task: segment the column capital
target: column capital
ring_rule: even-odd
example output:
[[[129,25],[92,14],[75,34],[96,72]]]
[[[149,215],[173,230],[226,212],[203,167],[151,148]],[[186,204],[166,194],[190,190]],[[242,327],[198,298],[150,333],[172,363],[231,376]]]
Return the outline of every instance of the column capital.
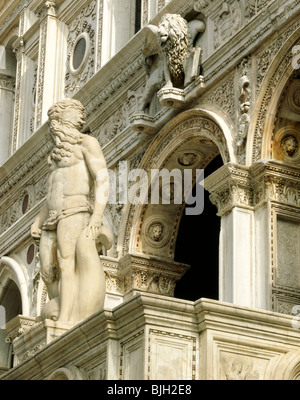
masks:
[[[14,92],[15,88],[15,78],[11,76],[5,75],[7,74],[2,74],[0,70],[0,89],[2,89]]]
[[[120,272],[124,279],[124,296],[128,295],[131,291],[139,291],[158,294],[173,297],[176,284],[190,267],[188,265],[160,259],[142,254],[129,254],[120,259],[119,266]]]
[[[249,209],[253,209],[253,193],[251,185],[251,174],[250,176],[249,168],[243,165],[228,163],[210,175],[209,177],[205,178],[205,189],[210,192],[210,201],[217,207],[218,211],[217,215],[222,216],[230,212],[235,207],[240,207]]]
[[[277,202],[288,205],[296,206],[300,207],[300,168],[293,165],[289,165],[276,161],[271,160],[266,162],[259,162],[252,166],[250,170],[253,190],[254,205],[257,207],[268,201]]]
[[[38,13],[40,20],[44,19],[44,18],[49,16],[56,17],[57,6],[55,1],[45,1],[39,8]]]
[[[205,187],[210,193],[210,200],[218,209],[218,216],[222,216],[228,213],[235,207],[239,207],[249,209],[253,209],[261,206],[268,201],[277,202],[289,205],[296,206],[300,206],[300,168],[293,165],[289,165],[273,160],[257,162],[250,167],[229,163],[225,165],[205,179]]]

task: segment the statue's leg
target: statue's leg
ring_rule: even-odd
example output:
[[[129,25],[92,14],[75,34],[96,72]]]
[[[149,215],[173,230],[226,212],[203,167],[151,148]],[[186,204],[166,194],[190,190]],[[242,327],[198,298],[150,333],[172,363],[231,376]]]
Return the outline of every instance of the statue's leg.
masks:
[[[105,291],[106,287],[105,282],[105,276],[97,250],[95,242],[91,237],[86,235],[86,230],[85,228],[78,238],[76,250],[77,269],[79,286],[78,307],[80,320],[86,318],[96,312],[103,308],[105,297]]]
[[[166,88],[173,87],[173,85],[171,75],[167,62],[165,60],[164,67],[164,75],[165,83],[164,87]]]
[[[57,240],[56,231],[49,231],[43,230],[41,235],[39,247],[40,263],[40,270],[41,276],[46,285],[48,293],[49,299],[51,300],[57,297],[59,293],[58,288],[58,272],[57,249]]]
[[[76,313],[76,300],[78,296],[78,282],[76,274],[75,255],[76,246],[78,238],[84,227],[88,224],[89,213],[79,213],[60,220],[57,227],[57,244],[58,242],[57,250],[60,275],[60,310],[59,321],[75,321],[74,313]]]

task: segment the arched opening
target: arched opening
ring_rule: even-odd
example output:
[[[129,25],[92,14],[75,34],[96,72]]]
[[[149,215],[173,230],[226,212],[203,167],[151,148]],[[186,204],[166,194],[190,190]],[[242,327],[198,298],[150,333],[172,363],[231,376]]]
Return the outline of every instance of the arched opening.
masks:
[[[209,201],[209,194],[205,189],[204,198],[204,209],[201,215],[187,215],[183,212],[178,231],[175,252],[175,261],[190,265],[190,268],[176,285],[175,292],[175,297],[194,301],[200,298],[204,297],[218,300],[219,296],[219,245],[220,219],[216,214],[216,207]],[[208,176],[223,165],[222,157],[219,154],[215,159],[211,161],[204,171],[204,176]]]
[[[0,374],[13,366],[13,359],[12,344],[8,344],[6,341],[6,335],[5,324],[11,320],[18,315],[22,314],[22,301],[20,292],[18,287],[14,281],[9,278],[3,288],[0,300],[0,362]]]
[[[18,315],[22,314],[22,301],[20,292],[18,287],[14,281],[10,279],[9,279],[2,293],[1,299],[0,300],[0,304],[5,310],[5,315],[6,323],[11,320]]]

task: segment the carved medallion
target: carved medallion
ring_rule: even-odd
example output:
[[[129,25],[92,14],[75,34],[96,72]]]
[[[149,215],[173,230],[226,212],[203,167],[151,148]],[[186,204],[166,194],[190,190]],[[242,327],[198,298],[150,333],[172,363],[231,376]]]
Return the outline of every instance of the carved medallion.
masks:
[[[199,158],[198,155],[192,152],[183,152],[185,153],[181,153],[178,157],[178,163],[183,166],[189,166],[193,165],[197,162]]]
[[[146,223],[145,226],[145,238],[148,243],[149,244],[153,247],[161,247],[165,246],[168,242],[170,238],[170,235],[168,226],[166,222],[161,219],[157,217],[150,217]]]
[[[294,157],[298,150],[298,142],[294,136],[290,135],[288,136],[286,136],[281,142],[281,147],[284,155],[288,157]]]
[[[280,129],[276,132],[273,147],[273,156],[274,158],[285,162],[293,164],[298,165],[300,158],[300,152],[299,147],[300,135],[298,131],[292,126],[288,126]]]

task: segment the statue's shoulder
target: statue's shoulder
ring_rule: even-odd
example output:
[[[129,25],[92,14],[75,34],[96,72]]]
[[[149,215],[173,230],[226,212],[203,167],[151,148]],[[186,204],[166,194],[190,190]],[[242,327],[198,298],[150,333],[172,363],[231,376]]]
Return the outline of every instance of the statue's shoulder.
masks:
[[[86,153],[87,152],[89,154],[99,155],[101,154],[102,156],[102,152],[100,144],[98,140],[94,137],[87,134],[82,134],[81,139],[82,137],[82,147]]]
[[[82,142],[83,145],[88,147],[92,146],[96,146],[99,147],[100,145],[98,140],[94,137],[87,134],[81,134]]]

